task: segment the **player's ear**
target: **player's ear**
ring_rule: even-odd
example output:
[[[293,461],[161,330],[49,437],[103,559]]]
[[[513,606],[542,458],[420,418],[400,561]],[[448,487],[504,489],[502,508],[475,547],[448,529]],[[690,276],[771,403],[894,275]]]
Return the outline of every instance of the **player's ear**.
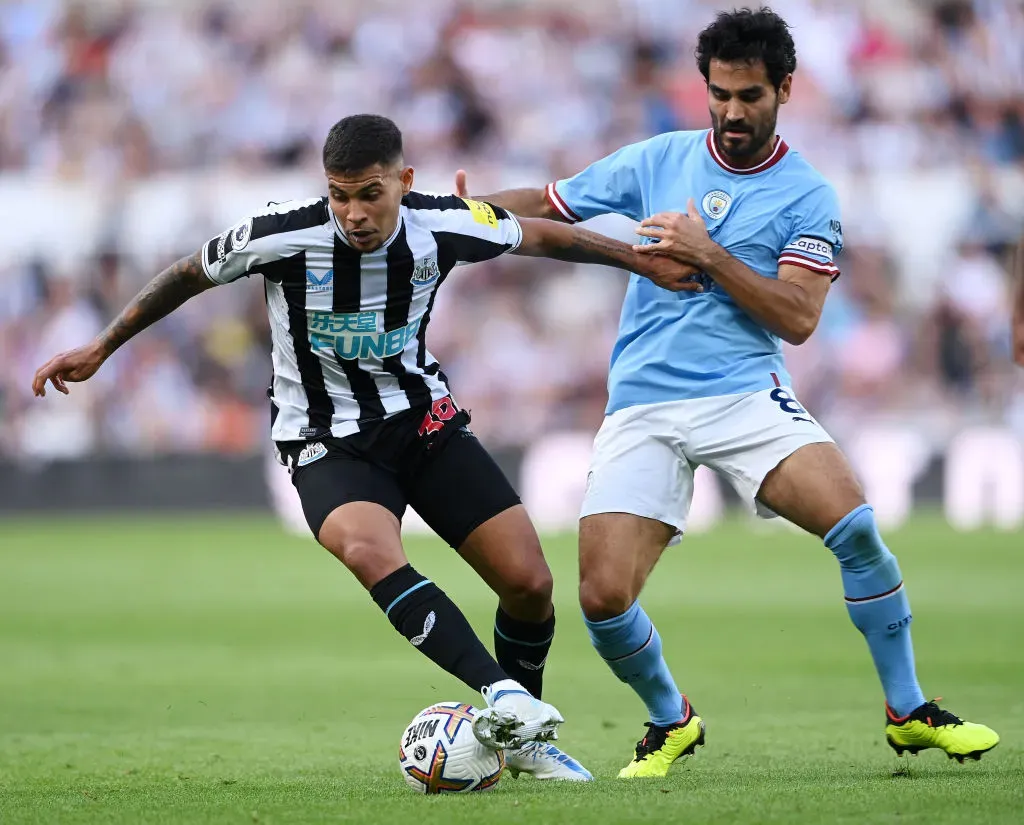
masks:
[[[786,75],[780,84],[777,94],[779,105],[784,104],[788,102],[791,94],[793,74],[791,73]]]
[[[414,178],[414,169],[410,165],[401,169],[399,176],[403,191],[403,195],[407,194],[412,190]]]

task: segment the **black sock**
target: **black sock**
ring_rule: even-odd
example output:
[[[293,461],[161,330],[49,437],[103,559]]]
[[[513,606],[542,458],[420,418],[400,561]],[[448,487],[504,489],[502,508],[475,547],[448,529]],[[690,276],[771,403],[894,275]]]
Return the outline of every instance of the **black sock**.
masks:
[[[544,665],[553,639],[555,624],[554,614],[543,622],[537,623],[524,621],[513,618],[499,605],[496,613],[494,633],[494,644],[497,661],[510,677],[520,683],[536,698],[541,698]]]
[[[370,595],[387,616],[396,629],[425,655],[442,668],[461,680],[472,689],[478,691],[484,686],[508,678],[477,637],[459,608],[433,583],[414,570],[410,565],[406,565],[386,577],[371,588]]]

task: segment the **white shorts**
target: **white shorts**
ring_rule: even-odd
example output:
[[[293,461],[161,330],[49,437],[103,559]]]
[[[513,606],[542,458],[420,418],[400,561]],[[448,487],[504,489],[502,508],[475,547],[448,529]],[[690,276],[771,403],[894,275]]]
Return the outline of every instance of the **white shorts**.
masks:
[[[782,387],[757,392],[634,406],[622,409],[606,417],[596,437],[581,517],[608,512],[624,512],[661,521],[684,532],[693,492],[694,467],[704,464],[728,478],[742,499],[759,515],[767,519],[776,515],[755,498],[767,474],[788,456],[804,445],[834,441],[797,401],[791,389]]]

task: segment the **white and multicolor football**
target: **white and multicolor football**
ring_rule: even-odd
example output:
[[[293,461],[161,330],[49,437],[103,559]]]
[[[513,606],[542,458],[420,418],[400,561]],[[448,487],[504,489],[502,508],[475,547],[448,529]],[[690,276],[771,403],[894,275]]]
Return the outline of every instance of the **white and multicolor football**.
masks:
[[[490,749],[480,744],[474,735],[472,725],[477,709],[467,703],[441,702],[433,705],[417,714],[402,734],[399,749],[399,765],[406,783],[415,790],[425,794],[458,793],[489,790],[497,785],[505,766],[503,751]]]

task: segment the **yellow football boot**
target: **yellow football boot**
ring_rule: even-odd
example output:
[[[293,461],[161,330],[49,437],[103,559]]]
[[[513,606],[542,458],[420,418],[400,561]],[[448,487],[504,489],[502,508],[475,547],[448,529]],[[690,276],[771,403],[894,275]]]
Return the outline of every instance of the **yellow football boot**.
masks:
[[[965,758],[980,760],[982,754],[994,748],[1000,740],[996,732],[984,725],[963,721],[953,714],[940,708],[936,703],[938,699],[922,705],[904,717],[898,717],[886,704],[886,739],[899,756],[907,751],[915,755],[922,750],[934,747],[943,750],[951,759],[955,759],[962,764]]]
[[[661,727],[649,722],[645,723],[648,730],[643,739],[637,743],[633,760],[619,772],[618,777],[623,779],[643,777],[661,778],[666,776],[672,763],[685,756],[693,754],[696,748],[705,743],[705,725],[701,718],[697,715],[684,695],[681,720],[669,726]]]

